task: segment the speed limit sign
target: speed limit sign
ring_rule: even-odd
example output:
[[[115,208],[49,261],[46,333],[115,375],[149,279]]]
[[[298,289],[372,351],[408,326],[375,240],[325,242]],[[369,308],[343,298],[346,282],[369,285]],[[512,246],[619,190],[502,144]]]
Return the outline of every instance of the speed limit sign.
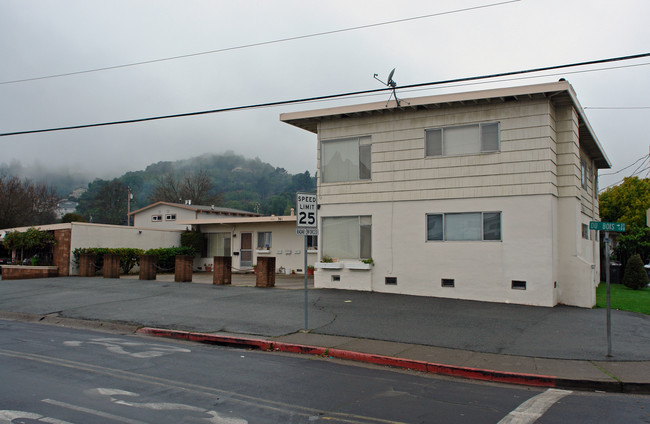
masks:
[[[301,193],[297,193],[297,221],[296,235],[318,235],[317,222],[317,197],[315,194]]]

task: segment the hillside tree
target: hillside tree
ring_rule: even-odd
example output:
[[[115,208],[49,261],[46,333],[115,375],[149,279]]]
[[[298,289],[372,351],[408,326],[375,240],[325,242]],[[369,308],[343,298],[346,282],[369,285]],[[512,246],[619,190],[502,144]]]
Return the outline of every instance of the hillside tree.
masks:
[[[55,210],[59,199],[57,194],[53,188],[45,184],[36,184],[27,179],[21,181],[18,177],[5,175],[0,175],[0,228],[9,228],[36,225],[42,225],[56,222]]]
[[[222,197],[220,193],[215,190],[211,179],[206,170],[201,170],[196,173],[187,172],[181,178],[171,172],[162,175],[156,178],[156,182],[150,198],[151,203],[162,201],[173,203],[181,203],[190,199],[193,204],[202,205],[213,205],[222,203]]]

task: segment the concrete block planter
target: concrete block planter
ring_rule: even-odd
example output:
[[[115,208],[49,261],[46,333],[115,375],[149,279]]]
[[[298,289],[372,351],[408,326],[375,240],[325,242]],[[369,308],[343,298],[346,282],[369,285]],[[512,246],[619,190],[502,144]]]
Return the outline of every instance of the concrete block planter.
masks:
[[[334,270],[343,268],[343,263],[339,262],[316,262],[313,266],[317,269],[334,269]]]
[[[345,263],[345,267],[346,269],[355,270],[368,270],[372,269],[373,265],[373,264],[361,262],[347,262]]]

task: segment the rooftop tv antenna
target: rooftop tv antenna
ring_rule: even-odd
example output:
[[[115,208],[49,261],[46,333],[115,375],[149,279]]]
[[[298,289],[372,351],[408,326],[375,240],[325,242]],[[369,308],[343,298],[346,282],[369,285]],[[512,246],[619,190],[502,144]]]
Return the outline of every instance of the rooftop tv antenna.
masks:
[[[400,100],[397,96],[396,93],[396,89],[397,83],[393,80],[393,76],[396,68],[393,68],[391,72],[390,72],[387,80],[385,83],[381,80],[378,78],[378,74],[375,73],[373,77],[377,80],[379,81],[386,86],[392,88],[392,92],[387,102],[386,107],[387,107],[390,101],[391,97],[394,97],[397,105],[399,108],[400,104]],[[408,102],[405,103],[409,104]]]

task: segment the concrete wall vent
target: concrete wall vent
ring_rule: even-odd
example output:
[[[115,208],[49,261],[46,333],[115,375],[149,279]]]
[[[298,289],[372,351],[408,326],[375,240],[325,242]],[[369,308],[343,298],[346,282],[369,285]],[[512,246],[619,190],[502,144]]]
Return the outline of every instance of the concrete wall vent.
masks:
[[[441,287],[455,287],[455,280],[453,279],[444,279],[444,277],[441,281]]]
[[[516,280],[512,280],[511,284],[511,288],[513,289],[522,290],[526,290],[526,281]]]

